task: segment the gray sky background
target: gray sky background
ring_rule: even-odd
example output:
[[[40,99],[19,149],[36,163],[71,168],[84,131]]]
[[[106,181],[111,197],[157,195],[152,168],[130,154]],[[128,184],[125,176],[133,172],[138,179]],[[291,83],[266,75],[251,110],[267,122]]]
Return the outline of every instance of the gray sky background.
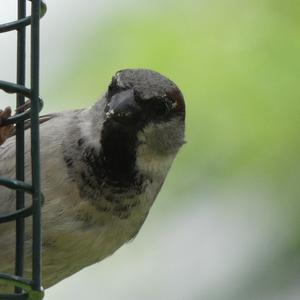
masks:
[[[47,13],[41,22],[41,29],[42,33],[41,38],[41,91],[47,84],[47,82],[51,82],[58,72],[68,65],[76,48],[80,42],[79,36],[84,36],[89,29],[104,16],[109,16],[111,10],[118,5],[122,5],[120,1],[105,1],[89,0],[87,5],[83,5],[83,1],[75,1],[67,0],[63,1],[55,0],[47,1],[48,7]],[[15,81],[16,57],[16,32],[1,34],[0,39],[1,58],[0,56],[0,79],[8,81]],[[0,17],[1,23],[12,21],[16,19],[16,5],[17,1],[5,0],[1,0],[0,5]],[[1,92],[1,106],[10,105],[14,102],[14,96],[8,95]],[[27,29],[27,46],[30,43],[29,38],[30,33]],[[30,9],[30,5],[28,5],[28,12]],[[29,51],[29,45],[26,50]],[[26,70],[29,71],[29,66]]]

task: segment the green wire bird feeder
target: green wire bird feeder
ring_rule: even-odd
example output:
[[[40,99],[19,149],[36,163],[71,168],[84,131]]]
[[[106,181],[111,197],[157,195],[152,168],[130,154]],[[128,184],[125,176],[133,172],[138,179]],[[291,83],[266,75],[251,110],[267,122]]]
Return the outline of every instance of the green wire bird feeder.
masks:
[[[4,81],[0,81],[0,88],[6,92],[16,94],[16,107],[24,105],[25,101],[25,97],[30,99],[31,103],[30,108],[11,117],[2,125],[15,124],[16,132],[16,173],[15,178],[4,178],[0,177],[0,185],[7,187],[16,191],[16,211],[7,215],[0,215],[0,224],[8,222],[16,222],[15,275],[0,273],[0,282],[15,287],[15,292],[11,294],[2,294],[0,289],[0,299],[20,299],[35,300],[42,299],[44,295],[41,283],[41,247],[42,243],[41,232],[41,210],[42,198],[40,176],[40,157],[39,134],[39,113],[42,107],[43,102],[39,97],[39,49],[40,19],[46,12],[46,4],[41,0],[31,0],[31,11],[30,15],[26,16],[26,2],[29,0],[18,0],[18,20],[8,23],[0,25],[0,33],[17,30],[17,70],[16,83]],[[24,243],[25,223],[23,218],[32,217],[32,278],[24,278]],[[25,178],[24,139],[24,121],[30,118],[31,134],[31,183],[27,183]],[[30,26],[30,39],[31,43],[30,52],[30,88],[25,87],[25,75],[26,65],[25,60],[26,56],[25,52],[26,46],[26,26]],[[32,203],[29,207],[25,207],[25,193],[29,193],[32,197]]]

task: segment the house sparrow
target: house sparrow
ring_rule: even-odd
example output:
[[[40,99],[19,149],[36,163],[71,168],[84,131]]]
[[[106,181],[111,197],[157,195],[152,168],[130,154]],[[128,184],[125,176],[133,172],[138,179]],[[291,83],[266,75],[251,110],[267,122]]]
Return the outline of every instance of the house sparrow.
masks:
[[[42,254],[43,286],[48,288],[85,267],[100,261],[113,253],[124,244],[135,237],[143,224],[154,201],[161,188],[170,167],[179,149],[184,143],[185,103],[179,88],[171,81],[157,72],[144,69],[125,69],[116,73],[103,97],[92,106],[86,109],[68,111],[47,116],[46,121],[40,125],[41,160],[42,168],[42,189],[45,199],[42,211],[42,223],[43,235]],[[12,273],[14,263],[15,227],[14,222],[0,224],[0,272]],[[0,146],[0,176],[14,178],[15,138],[11,137]],[[15,211],[15,192],[0,186],[0,215]],[[30,276],[31,242],[31,218],[26,218],[25,249],[25,275]],[[30,179],[30,159],[29,130],[25,130],[26,179]],[[27,206],[31,203],[31,197],[26,195]]]

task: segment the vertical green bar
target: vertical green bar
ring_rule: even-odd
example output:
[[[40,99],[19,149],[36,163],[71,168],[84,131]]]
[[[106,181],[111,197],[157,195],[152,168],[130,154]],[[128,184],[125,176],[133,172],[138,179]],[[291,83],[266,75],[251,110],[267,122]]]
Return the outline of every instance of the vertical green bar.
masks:
[[[32,163],[32,183],[34,192],[33,195],[33,254],[32,264],[33,272],[33,290],[41,290],[41,222],[41,198],[40,159],[39,134],[39,32],[40,10],[40,0],[32,0],[32,9],[31,13],[32,17],[31,38],[31,104],[31,141],[32,149],[31,147]]]
[[[24,239],[25,225],[24,218],[18,218],[16,221],[16,239],[15,262],[15,275],[19,276],[23,276],[24,268]],[[16,180],[24,181],[25,177],[24,162],[24,122],[18,122],[16,125]],[[26,31],[26,27],[21,27],[23,28],[18,29],[17,36],[17,83],[21,85],[25,85],[25,65]],[[18,190],[16,193],[16,210],[23,208],[25,204],[25,200],[24,191]],[[18,0],[18,19],[23,19],[26,15],[26,0]],[[24,96],[18,93],[17,95],[16,103],[17,107],[24,104]],[[16,293],[21,293],[23,289],[15,288]]]

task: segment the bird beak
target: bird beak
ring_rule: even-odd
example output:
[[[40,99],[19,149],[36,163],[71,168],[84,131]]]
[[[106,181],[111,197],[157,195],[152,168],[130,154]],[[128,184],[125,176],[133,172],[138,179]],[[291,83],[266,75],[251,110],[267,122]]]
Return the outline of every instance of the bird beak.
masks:
[[[116,121],[122,122],[123,121],[132,120],[136,119],[140,112],[141,112],[141,108],[139,105],[135,100],[134,90],[130,89],[128,90],[122,91],[112,96],[108,104],[106,115],[108,119],[112,118]]]

